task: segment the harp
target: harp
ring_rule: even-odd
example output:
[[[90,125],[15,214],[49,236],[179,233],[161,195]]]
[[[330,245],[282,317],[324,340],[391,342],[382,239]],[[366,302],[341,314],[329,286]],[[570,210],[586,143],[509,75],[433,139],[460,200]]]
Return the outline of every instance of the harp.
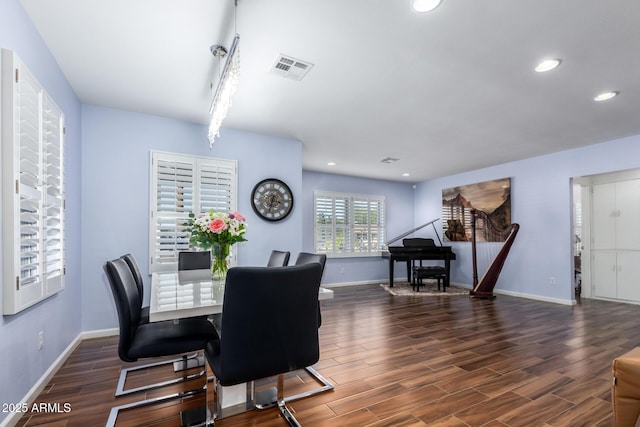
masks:
[[[519,228],[519,224],[513,223],[504,230],[501,230],[493,224],[486,213],[473,209],[471,211],[472,241],[473,284],[473,290],[469,292],[471,297],[490,299],[495,298],[493,291],[507,256],[518,232]],[[476,223],[479,218],[484,224],[484,231],[488,241],[499,241],[504,239],[504,244],[492,261],[480,280],[478,281],[476,250]]]

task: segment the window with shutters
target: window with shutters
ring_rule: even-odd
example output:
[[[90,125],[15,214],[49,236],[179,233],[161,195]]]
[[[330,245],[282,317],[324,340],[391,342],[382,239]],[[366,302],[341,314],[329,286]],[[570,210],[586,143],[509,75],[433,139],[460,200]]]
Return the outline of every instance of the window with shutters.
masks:
[[[199,157],[152,151],[151,156],[151,177],[150,268],[151,272],[176,270],[177,266],[177,252],[189,250],[189,233],[184,225],[190,212],[197,214],[209,212],[231,212],[237,210],[237,162],[232,160],[217,159],[205,157]]]
[[[320,191],[315,191],[314,196],[315,230],[314,244],[316,252],[323,253],[333,257],[364,256],[380,256],[384,242],[384,224],[385,196],[351,194]]]
[[[4,314],[14,314],[64,289],[64,242],[64,115],[13,51],[2,49],[2,56],[2,158],[2,192],[3,280]]]

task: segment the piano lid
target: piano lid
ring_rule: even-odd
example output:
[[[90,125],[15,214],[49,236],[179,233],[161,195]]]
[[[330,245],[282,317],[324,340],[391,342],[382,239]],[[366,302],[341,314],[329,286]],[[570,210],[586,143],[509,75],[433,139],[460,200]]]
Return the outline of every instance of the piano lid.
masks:
[[[386,242],[387,247],[392,243],[393,243],[429,225],[432,225],[435,233],[438,239],[440,246],[442,246],[442,242],[437,231],[435,226],[435,222],[441,218],[437,218],[417,227],[406,232]],[[406,241],[410,239],[405,239]],[[404,246],[404,240],[403,244]]]

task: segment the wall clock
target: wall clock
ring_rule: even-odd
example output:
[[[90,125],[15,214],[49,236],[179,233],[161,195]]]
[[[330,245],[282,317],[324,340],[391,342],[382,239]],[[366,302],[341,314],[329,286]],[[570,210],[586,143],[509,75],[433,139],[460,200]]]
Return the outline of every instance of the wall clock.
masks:
[[[280,180],[273,178],[268,178],[255,185],[252,192],[252,207],[255,213],[260,217],[268,221],[278,221],[287,217],[290,213],[292,209],[294,199],[291,191],[287,184]]]

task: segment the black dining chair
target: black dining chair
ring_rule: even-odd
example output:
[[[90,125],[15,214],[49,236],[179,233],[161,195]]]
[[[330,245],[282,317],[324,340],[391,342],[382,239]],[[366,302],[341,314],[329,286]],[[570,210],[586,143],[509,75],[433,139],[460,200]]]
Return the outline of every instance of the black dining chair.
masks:
[[[318,263],[308,265],[281,267],[233,267],[227,274],[222,315],[222,337],[208,343],[205,350],[207,360],[214,374],[217,385],[230,386],[278,375],[277,388],[272,391],[273,398],[267,399],[277,405],[285,419],[292,425],[299,425],[285,404],[283,374],[312,365],[319,360],[318,320],[316,310],[322,270]],[[217,401],[214,413],[220,413],[221,408]],[[215,398],[220,399],[221,393],[217,392]],[[263,327],[268,321],[269,327]]]
[[[151,358],[196,352],[204,349],[207,342],[219,339],[212,324],[206,319],[198,318],[142,323],[140,318],[142,302],[136,281],[130,267],[123,258],[105,262],[104,269],[114,297],[119,323],[118,355],[123,362],[133,362],[143,358]],[[167,399],[183,397],[179,392],[162,397],[142,400],[112,408],[108,424],[115,421],[119,410],[152,404]],[[124,391],[120,394],[128,394],[165,386],[205,376],[206,370],[194,375],[183,375],[182,377]],[[150,364],[152,367],[184,361],[185,357]],[[121,376],[118,388],[123,387],[125,379]],[[185,397],[196,392],[192,390],[184,393]]]
[[[178,253],[178,271],[188,270],[211,269],[211,251],[182,251]]]
[[[129,374],[136,371],[140,371],[158,366],[158,362],[149,364],[140,365],[133,367],[121,369],[119,381],[115,393],[116,397],[160,387],[158,385],[152,384],[132,389],[125,390],[126,379]],[[119,257],[126,262],[130,269],[137,287],[140,301],[144,301],[144,285],[142,275],[136,260],[132,254],[129,253]],[[161,365],[173,363],[176,370],[184,370],[201,365],[202,361],[197,359],[199,353],[195,352],[190,355],[182,355],[181,359],[175,359],[159,364]],[[150,315],[150,306],[142,306],[140,312],[140,317],[139,324],[149,323]],[[206,319],[207,315],[202,317]]]
[[[300,252],[296,258],[295,265],[301,265],[311,263],[319,263],[322,268],[323,272],[325,267],[327,257],[326,254],[320,254],[304,252]]]
[[[267,267],[276,267],[287,266],[290,258],[290,252],[286,251],[272,250],[272,251],[268,260]]]
[[[326,258],[327,258],[326,254],[319,254],[303,252],[300,252],[296,260],[294,265],[302,265],[312,263],[317,263],[321,265],[322,269],[322,275],[324,270],[326,262]],[[320,305],[318,305],[318,318],[319,326],[321,326],[322,320]]]
[[[144,285],[142,275],[140,271],[139,267],[135,258],[132,254],[128,253],[120,257],[121,259],[125,260],[130,269],[135,281],[138,291],[141,302],[145,301],[144,300]],[[149,314],[150,306],[142,306],[141,309],[140,319],[140,323],[149,323]]]
[[[334,389],[334,385],[319,373],[316,369],[311,366],[307,366],[303,369],[314,378],[314,380],[322,385],[312,390],[285,397],[283,401],[288,402]],[[326,254],[319,254],[304,252],[300,252],[297,257],[294,265],[298,266],[312,264],[319,264],[321,267],[321,277],[322,277],[326,262]],[[260,400],[256,406],[259,408],[268,407],[273,403],[268,399],[260,398]],[[318,300],[316,311],[317,310],[318,328],[321,326],[322,320],[320,304]]]

